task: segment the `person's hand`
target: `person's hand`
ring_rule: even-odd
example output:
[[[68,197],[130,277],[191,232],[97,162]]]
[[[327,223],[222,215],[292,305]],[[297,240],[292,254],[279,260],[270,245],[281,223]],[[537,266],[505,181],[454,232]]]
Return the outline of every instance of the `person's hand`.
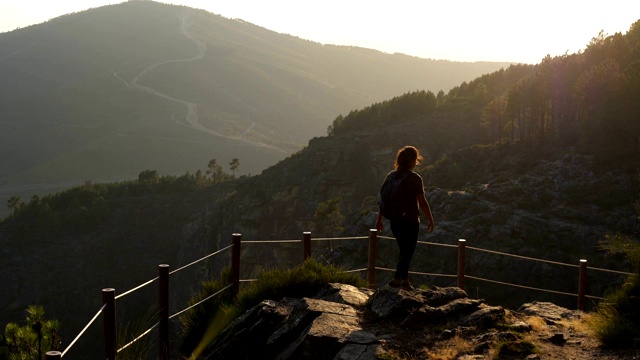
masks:
[[[384,225],[382,220],[379,216],[376,221],[376,228],[378,232],[382,232],[384,228]]]
[[[429,234],[430,233],[433,232],[434,228],[434,223],[433,219],[430,219],[428,222],[427,230]]]

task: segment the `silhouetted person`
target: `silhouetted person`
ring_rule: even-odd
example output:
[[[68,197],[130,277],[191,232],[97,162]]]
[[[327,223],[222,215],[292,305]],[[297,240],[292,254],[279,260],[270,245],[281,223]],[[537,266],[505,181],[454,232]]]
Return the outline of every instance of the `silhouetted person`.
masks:
[[[389,216],[391,229],[399,248],[399,257],[395,274],[393,278],[388,284],[395,288],[401,287],[406,290],[414,290],[408,279],[409,266],[417,244],[420,221],[419,208],[427,216],[427,231],[432,232],[434,228],[434,220],[426,197],[422,179],[419,174],[413,172],[414,167],[423,159],[418,150],[412,146],[405,146],[397,152],[395,163],[395,170],[388,173],[381,189],[381,203],[376,221],[376,227],[378,231],[383,231],[383,211]],[[395,183],[394,202],[400,201],[400,211],[396,211],[389,215],[388,204],[384,204],[385,192],[389,192]],[[383,209],[386,205],[387,209]]]

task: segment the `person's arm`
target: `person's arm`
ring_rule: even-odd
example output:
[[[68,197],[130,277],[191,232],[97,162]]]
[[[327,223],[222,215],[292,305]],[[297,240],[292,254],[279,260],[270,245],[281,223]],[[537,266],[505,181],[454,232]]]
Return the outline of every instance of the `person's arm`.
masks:
[[[379,207],[376,222],[376,228],[380,233],[384,228],[383,221],[382,217],[381,210]]]
[[[421,194],[417,195],[417,200],[420,208],[424,213],[427,217],[428,225],[427,229],[429,233],[433,231],[434,229],[434,221],[432,213],[429,205],[424,193],[419,193]]]

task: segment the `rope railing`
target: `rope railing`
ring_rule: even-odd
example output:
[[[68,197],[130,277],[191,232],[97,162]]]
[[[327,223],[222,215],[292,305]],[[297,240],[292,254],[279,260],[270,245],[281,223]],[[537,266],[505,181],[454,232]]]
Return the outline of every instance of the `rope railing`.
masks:
[[[458,276],[454,274],[450,274],[430,273],[411,271],[409,271],[409,274],[418,275],[428,276],[441,277],[452,277],[454,278]],[[393,272],[397,271],[395,269],[380,267],[375,267],[376,270],[378,270],[390,272]]]
[[[223,248],[216,251],[215,252],[201,258],[190,263],[170,272],[169,274],[173,274],[183,270],[189,267],[207,259],[224,251],[229,249],[233,246],[231,245],[228,246]]]
[[[365,240],[369,238],[367,237],[340,237],[330,238],[324,237],[326,238],[312,238],[311,241],[327,241],[346,240]]]
[[[469,249],[488,253],[505,256],[527,260],[541,262],[556,265],[571,267],[575,268],[579,268],[579,265],[569,264],[559,262],[555,261],[540,259],[507,253],[496,251],[479,248],[473,247],[466,247],[466,249]]]
[[[303,241],[301,240],[257,240],[249,241],[243,240],[242,242],[246,244],[265,244],[284,243],[299,243]]]
[[[65,355],[73,346],[77,341],[86,331],[103,311],[106,305],[103,305],[100,309],[86,325],[79,333],[61,354],[60,353],[61,357]]]
[[[160,323],[158,322],[151,327],[145,331],[137,337],[122,347],[116,350],[117,353],[119,353],[127,348],[131,345],[133,344],[147,335],[154,329],[159,326]]]
[[[184,309],[170,316],[169,319],[171,319],[182,314],[183,313],[192,309],[213,298],[220,294],[231,287],[232,285],[230,284],[211,295]]]
[[[111,359],[119,352],[124,350],[147,335],[153,330],[158,328],[159,338],[158,346],[160,354],[158,358],[163,360],[168,359],[168,330],[167,321],[176,317],[231,289],[231,295],[234,299],[238,296],[239,283],[256,281],[259,279],[240,279],[239,272],[240,264],[241,244],[270,244],[303,243],[303,261],[311,257],[311,243],[319,241],[358,240],[369,239],[368,262],[368,267],[342,271],[346,273],[354,273],[366,271],[368,284],[370,288],[378,287],[375,275],[376,271],[396,271],[393,269],[376,266],[377,246],[378,239],[396,241],[394,237],[378,236],[377,230],[371,229],[368,237],[311,238],[311,232],[304,232],[301,240],[242,240],[240,234],[233,234],[231,244],[199,259],[170,272],[168,270],[169,265],[160,265],[160,272],[159,276],[137,286],[115,297],[115,289],[103,289],[103,299],[104,305],[79,334],[62,353],[55,351],[47,353],[47,359],[61,359],[82,336],[101,313],[104,317],[105,325],[105,358]],[[584,310],[584,298],[602,300],[603,298],[586,294],[586,260],[580,260],[580,265],[568,264],[550,260],[540,259],[474,247],[467,247],[465,239],[459,239],[458,245],[421,241],[417,243],[422,245],[458,248],[458,274],[447,274],[411,271],[412,275],[458,278],[458,287],[464,289],[464,280],[466,279],[525,289],[545,292],[566,296],[578,297],[578,308]],[[466,249],[526,260],[534,261],[580,269],[578,290],[577,294],[516,284],[473,276],[465,274],[465,259]],[[229,249],[231,250],[231,260],[230,283],[221,289],[201,300],[169,316],[168,311],[168,276],[176,273]],[[159,321],[134,339],[117,350],[115,344],[115,301],[152,283],[159,280],[160,292]],[[628,276],[636,274],[621,271],[590,267],[590,270],[599,271]]]
[[[419,241],[416,243],[424,245],[439,246],[444,247],[457,248],[458,246],[450,244],[448,244],[436,243],[432,242]]]
[[[89,322],[63,352],[57,351],[51,351],[46,353],[46,359],[51,360],[56,359],[60,359],[68,353],[76,342],[81,338],[89,327],[93,324],[100,314],[103,314],[105,325],[105,358],[109,359],[113,359],[117,353],[121,352],[149,334],[153,329],[160,328],[160,332],[166,331],[166,321],[187,311],[216,296],[225,290],[230,288],[231,284],[197,303],[180,311],[174,315],[162,317],[161,314],[168,309],[168,276],[178,272],[220,253],[231,248],[234,245],[229,245],[210,254],[168,273],[168,265],[160,265],[160,276],[156,277],[137,286],[115,297],[115,289],[103,289],[103,300],[104,304],[98,312]],[[161,294],[163,287],[167,288],[164,301],[165,305],[161,304],[159,313],[160,321],[155,324],[128,343],[121,347],[116,349],[115,344],[115,300],[120,299],[128,295],[149,285],[160,279]],[[164,340],[160,339],[160,359],[168,359],[167,344],[168,346],[168,338]]]
[[[138,290],[154,282],[160,278],[158,277],[156,277],[127,291],[123,293],[116,296],[115,298],[116,300],[121,298]]]
[[[605,272],[623,275],[632,276],[636,276],[639,274],[635,274],[633,273],[620,271],[607,269],[593,267],[589,267],[590,270]]]
[[[493,280],[467,275],[464,276],[468,279],[471,279],[481,281],[497,284],[520,288],[529,290],[533,290],[550,293],[569,296],[578,297],[578,294],[569,293],[565,292],[558,291],[532,287],[521,285]]]

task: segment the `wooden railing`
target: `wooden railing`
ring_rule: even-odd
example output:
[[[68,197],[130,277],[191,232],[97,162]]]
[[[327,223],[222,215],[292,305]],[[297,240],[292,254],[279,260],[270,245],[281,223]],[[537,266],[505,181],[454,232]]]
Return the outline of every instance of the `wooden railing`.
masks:
[[[396,240],[390,237],[378,236],[376,229],[371,229],[368,237],[322,238],[312,239],[310,232],[304,232],[301,240],[285,240],[243,241],[241,234],[233,233],[230,245],[182,267],[170,272],[167,264],[159,264],[159,276],[144,283],[117,296],[113,288],[102,289],[103,306],[64,351],[51,351],[46,353],[47,360],[62,359],[101,314],[103,318],[104,346],[104,359],[115,359],[118,353],[146,336],[154,329],[158,328],[158,359],[169,359],[169,320],[229,290],[233,298],[237,297],[241,281],[252,281],[252,279],[240,279],[242,244],[257,244],[302,243],[302,261],[312,256],[312,241],[368,240],[367,268],[346,270],[350,272],[359,272],[366,271],[366,277],[369,288],[374,288],[378,286],[376,278],[377,271],[396,271],[392,269],[375,266],[378,249],[378,240]],[[468,247],[466,239],[459,239],[457,245],[419,241],[418,245],[436,246],[457,249],[457,274],[428,273],[412,271],[411,274],[417,275],[456,278],[458,287],[464,289],[466,279],[470,279],[531,290],[547,292],[561,295],[577,297],[577,309],[585,310],[585,299],[590,298],[599,300],[603,298],[586,294],[587,284],[587,270],[607,272],[627,276],[636,275],[628,272],[591,267],[587,268],[587,259],[580,259],[578,265],[563,263],[511,254],[473,247]],[[561,266],[579,268],[577,279],[578,287],[577,294],[534,287],[471,276],[466,273],[467,250],[483,252]],[[214,256],[231,249],[231,267],[229,284],[217,292],[194,304],[169,316],[169,276]],[[118,349],[116,342],[116,300],[136,291],[158,280],[159,285],[157,323],[128,343]]]

